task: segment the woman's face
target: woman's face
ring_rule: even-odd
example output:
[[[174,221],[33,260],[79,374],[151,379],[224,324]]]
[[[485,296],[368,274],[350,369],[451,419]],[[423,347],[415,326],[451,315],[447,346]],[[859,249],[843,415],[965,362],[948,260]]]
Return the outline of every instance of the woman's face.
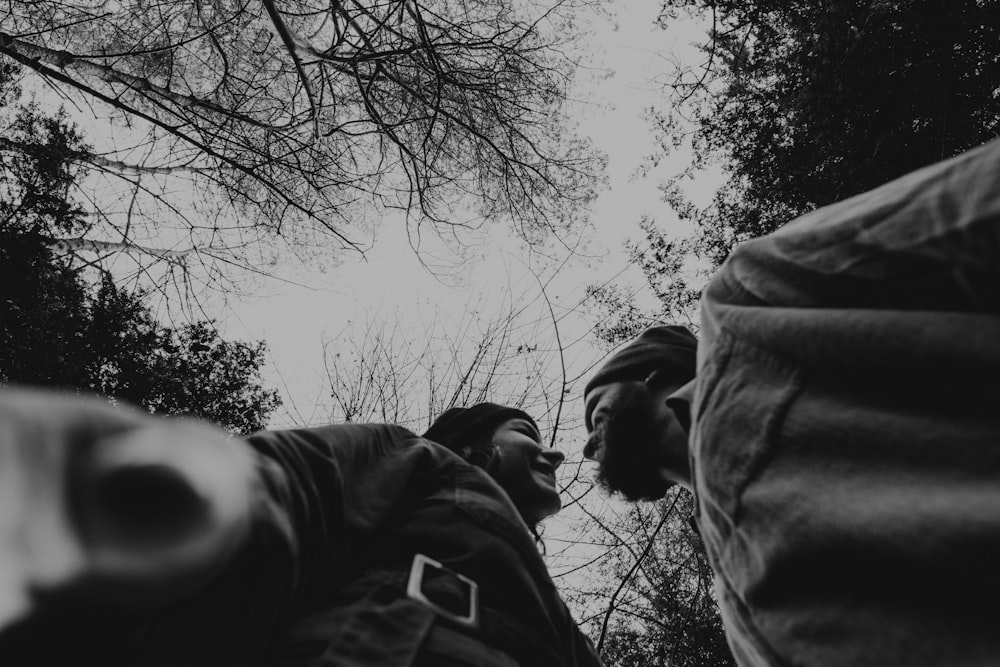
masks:
[[[555,449],[544,447],[541,443],[541,436],[530,422],[521,418],[514,418],[501,423],[494,433],[492,441],[498,449],[499,462],[493,470],[493,477],[507,493],[529,526],[533,526],[543,519],[558,512],[562,505],[556,487],[555,471],[565,458],[563,454]]]

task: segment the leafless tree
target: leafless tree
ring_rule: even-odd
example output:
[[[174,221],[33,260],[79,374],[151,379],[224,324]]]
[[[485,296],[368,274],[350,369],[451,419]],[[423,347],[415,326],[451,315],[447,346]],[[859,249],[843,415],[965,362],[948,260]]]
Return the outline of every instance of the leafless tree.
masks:
[[[555,0],[547,7],[507,0],[492,2],[441,0],[178,0],[91,0],[69,3],[58,0],[9,0],[0,17],[0,52],[42,80],[67,103],[100,121],[98,132],[86,131],[96,148],[78,150],[74,158],[89,168],[95,225],[88,237],[66,241],[95,253],[123,250],[183,266],[195,258],[208,261],[217,273],[230,262],[263,271],[274,258],[267,242],[326,252],[365,250],[371,218],[391,209],[403,210],[415,246],[425,223],[441,233],[495,219],[511,222],[522,237],[535,240],[544,232],[566,232],[578,207],[592,198],[593,164],[587,145],[565,133],[561,107],[574,66],[564,51],[573,33],[568,24],[573,0]],[[0,150],[19,150],[10,140]]]
[[[554,343],[549,322],[511,304],[499,314],[484,322],[479,316],[482,304],[472,303],[458,309],[437,308],[428,323],[408,322],[396,312],[388,317],[369,314],[361,325],[352,325],[350,336],[340,335],[324,344],[324,356],[332,404],[330,421],[398,423],[421,433],[437,415],[449,408],[490,401],[523,408],[547,426],[546,432],[559,429],[563,403],[570,398],[559,360],[562,352]]]

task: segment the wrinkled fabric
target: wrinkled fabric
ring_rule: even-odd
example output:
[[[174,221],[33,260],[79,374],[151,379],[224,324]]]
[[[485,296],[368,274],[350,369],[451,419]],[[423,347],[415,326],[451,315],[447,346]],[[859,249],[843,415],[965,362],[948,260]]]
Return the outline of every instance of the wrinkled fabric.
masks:
[[[740,665],[941,665],[1000,665],[1000,327],[1000,142],[993,142],[946,162],[922,169],[877,189],[805,215],[772,234],[739,246],[704,291],[691,446],[698,524],[716,574],[716,587],[731,646]]]

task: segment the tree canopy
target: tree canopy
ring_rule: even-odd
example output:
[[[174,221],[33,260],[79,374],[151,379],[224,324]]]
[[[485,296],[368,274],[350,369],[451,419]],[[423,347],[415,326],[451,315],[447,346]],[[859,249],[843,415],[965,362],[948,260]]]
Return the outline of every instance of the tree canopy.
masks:
[[[696,165],[719,159],[730,177],[709,208],[697,210],[683,197],[680,178],[667,185],[667,197],[700,226],[700,249],[716,264],[723,260],[734,243],[768,233],[803,212],[858,194],[920,167],[955,155],[1000,135],[1000,2],[961,0],[946,5],[928,0],[853,0],[842,2],[665,0],[661,21],[668,24],[683,10],[710,14],[711,29],[701,70],[677,71],[672,86],[673,107],[655,114],[667,148],[679,142],[684,131],[681,113],[691,116]]]
[[[198,321],[171,328],[157,322],[140,296],[118,288],[108,274],[75,260],[54,238],[79,232],[87,223],[83,210],[69,195],[79,171],[70,157],[84,146],[80,133],[59,114],[45,115],[35,106],[15,106],[2,137],[19,145],[18,150],[0,150],[0,381],[89,391],[140,405],[154,413],[198,415],[239,433],[262,429],[279,402],[276,392],[263,388],[259,371],[266,358],[264,344],[224,340],[210,321]],[[5,104],[13,101],[12,68],[0,70],[0,96]]]
[[[643,221],[644,238],[627,248],[660,306],[651,311],[638,306],[630,293],[612,285],[592,288],[599,307],[615,315],[599,331],[609,343],[625,340],[645,326],[662,321],[697,325],[697,302],[701,285],[738,243],[768,233],[805,212],[876,187],[910,171],[957,154],[1000,136],[1000,2],[961,0],[947,5],[927,0],[853,0],[842,2],[664,0],[659,21],[665,27],[686,15],[700,18],[709,26],[701,65],[679,67],[670,75],[664,106],[650,113],[659,141],[655,161],[685,145],[693,150],[689,168],[661,185],[664,197],[681,219],[694,223],[694,235],[681,239],[668,234],[658,220]],[[691,178],[709,165],[721,165],[726,179],[707,206],[695,205],[685,192]]]
[[[420,223],[431,223],[439,232],[494,219],[508,220],[525,239],[568,228],[577,207],[591,199],[595,165],[586,143],[566,132],[560,110],[574,66],[562,50],[573,33],[563,28],[572,4],[562,0],[549,7],[511,1],[391,0],[332,2],[305,0],[96,0],[68,3],[51,0],[12,1],[0,21],[0,51],[77,105],[89,105],[108,135],[99,150],[77,150],[71,158],[93,171],[92,197],[107,197],[107,189],[126,193],[118,210],[106,205],[86,237],[104,249],[126,249],[154,260],[233,262],[255,269],[268,261],[276,237],[299,247],[320,247],[329,252],[366,246],[364,229],[371,214],[399,208],[410,216],[414,244],[419,243]]]
[[[608,576],[599,592],[604,608],[591,624],[600,628],[592,633],[606,663],[615,667],[728,667],[736,664],[727,645],[713,590],[712,574],[701,539],[688,522],[693,510],[693,495],[676,486],[665,498],[655,503],[634,505],[614,520],[615,534],[623,537],[624,542],[610,545],[600,569]]]

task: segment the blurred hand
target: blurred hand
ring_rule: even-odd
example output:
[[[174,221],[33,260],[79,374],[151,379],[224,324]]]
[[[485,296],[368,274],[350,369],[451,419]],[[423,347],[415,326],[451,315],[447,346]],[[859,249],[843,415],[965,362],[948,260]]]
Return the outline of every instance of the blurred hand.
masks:
[[[155,417],[131,408],[110,406],[105,400],[16,388],[0,389],[0,629],[31,611],[34,594],[64,592],[135,604],[152,604],[182,595],[193,589],[228,561],[248,529],[254,481],[253,456],[240,441],[228,440],[223,431],[199,421]]]

